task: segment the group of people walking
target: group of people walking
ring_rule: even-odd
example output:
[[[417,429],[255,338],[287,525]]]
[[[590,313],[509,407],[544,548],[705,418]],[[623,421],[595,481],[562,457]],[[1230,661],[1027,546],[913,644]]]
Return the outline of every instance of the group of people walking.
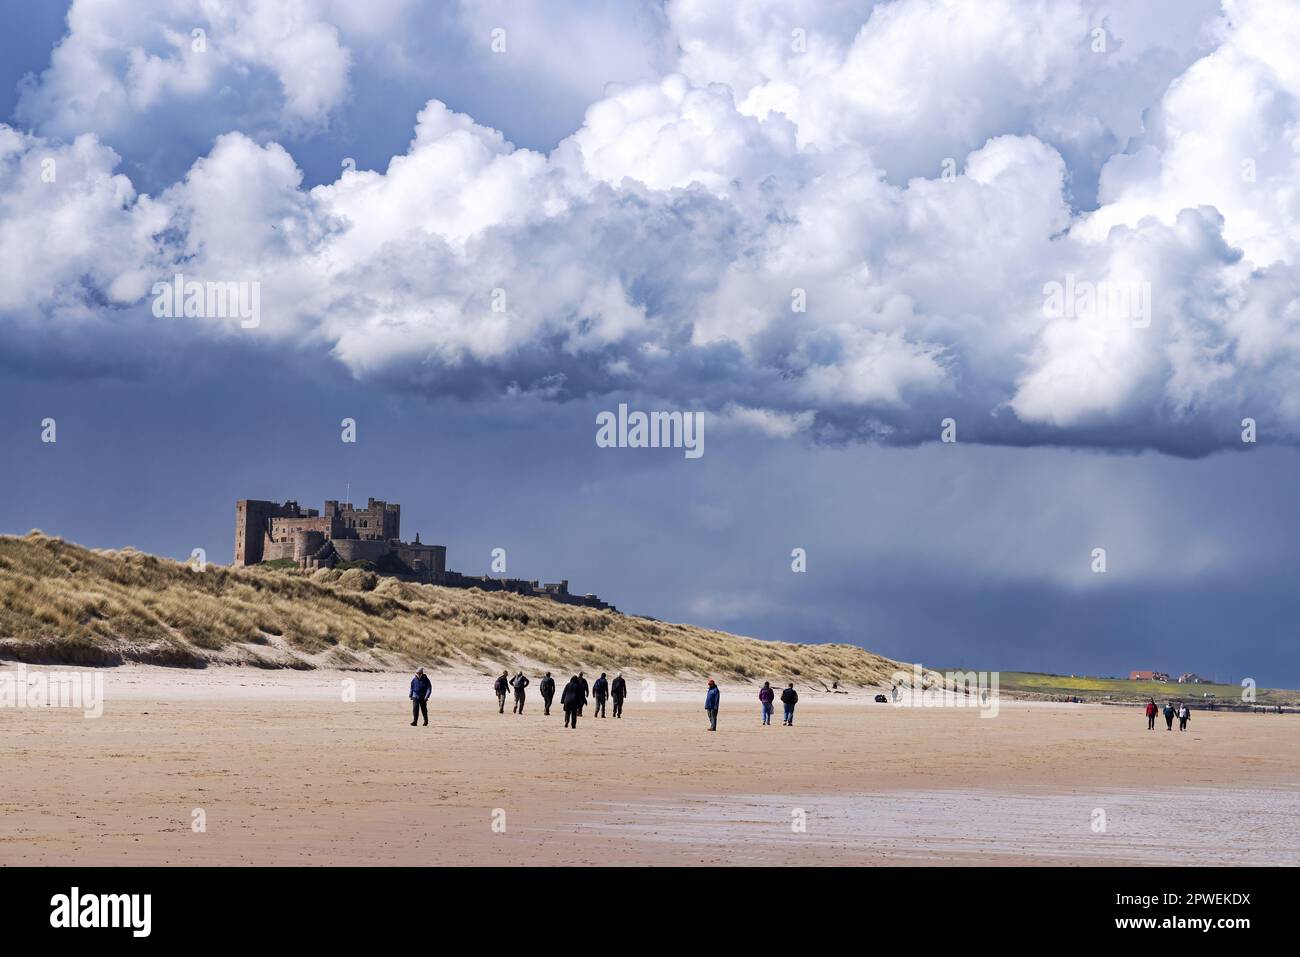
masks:
[[[607,718],[607,701],[613,700],[613,718],[622,718],[628,685],[620,672],[611,681],[606,673],[601,673],[594,683],[589,684],[582,671],[571,677],[561,693],[560,703],[565,719],[565,727],[574,729],[590,697],[595,703],[595,717]],[[523,714],[526,700],[526,688],[532,683],[522,670],[511,678],[507,669],[494,682],[494,691],[498,699],[499,713],[503,713],[507,696],[513,688],[513,702],[512,713]],[[539,681],[539,692],[543,700],[544,714],[549,716],[556,691],[556,682],[549,671]]]
[[[1162,713],[1166,723],[1166,730],[1171,732],[1174,718],[1178,718],[1180,731],[1186,731],[1188,722],[1190,718],[1190,710],[1185,702],[1176,707],[1171,701],[1167,701],[1163,709],[1158,708],[1152,697],[1144,709],[1148,720],[1148,730],[1154,730],[1157,714]]]
[[[708,718],[710,731],[716,731],[720,702],[720,690],[714,681],[710,678],[706,691],[705,708]],[[770,726],[776,694],[769,681],[765,681],[758,693],[762,726]],[[779,694],[784,709],[783,726],[793,726],[795,709],[798,699],[798,694],[792,682]]]
[[[560,696],[560,704],[564,714],[564,727],[574,729],[590,698],[595,702],[594,716],[605,718],[607,701],[613,700],[613,718],[622,718],[628,685],[620,672],[611,681],[603,671],[590,686],[582,671],[569,678]],[[524,714],[528,686],[533,682],[521,670],[511,678],[507,668],[495,679],[494,686],[499,712],[503,714],[507,698],[513,696],[512,714]],[[424,725],[428,726],[428,701],[432,693],[432,685],[423,668],[418,668],[410,684],[410,698],[412,702],[412,726],[417,725],[422,717]],[[709,723],[708,730],[716,732],[721,696],[720,689],[711,678],[706,689],[705,708]],[[758,693],[762,725],[770,725],[777,693],[766,680]],[[779,693],[784,713],[782,726],[793,726],[795,709],[799,697],[792,682]],[[549,671],[539,680],[539,692],[543,700],[544,715],[550,715],[556,691],[556,682]]]
[[[783,726],[793,726],[795,706],[798,700],[798,694],[791,682],[781,693],[781,699],[784,711]],[[775,694],[769,683],[765,681],[758,694],[760,700],[762,724],[770,726]]]

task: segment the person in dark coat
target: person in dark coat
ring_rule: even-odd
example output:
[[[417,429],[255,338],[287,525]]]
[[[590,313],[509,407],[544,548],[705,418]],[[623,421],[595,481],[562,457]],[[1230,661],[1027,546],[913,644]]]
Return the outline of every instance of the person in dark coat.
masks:
[[[549,715],[551,705],[555,692],[555,682],[550,672],[546,672],[539,685],[539,691],[543,699],[544,705],[544,714]]]
[[[422,667],[417,669],[410,686],[410,698],[412,702],[412,711],[413,719],[410,726],[415,726],[422,713],[424,726],[428,726],[428,714],[427,703],[432,691],[431,681],[426,675]]]
[[[600,677],[595,681],[592,690],[595,701],[595,709],[593,717],[606,717],[606,701],[608,697],[608,682],[606,673],[601,673]]]
[[[579,677],[575,675],[570,680],[562,693],[561,702],[565,716],[565,727],[576,729],[576,723],[587,700],[587,696]]]
[[[770,725],[770,720],[773,710],[773,703],[775,696],[774,692],[769,682],[765,681],[758,694],[761,706],[761,716],[763,725]]]
[[[613,716],[616,718],[622,718],[623,702],[627,695],[627,689],[626,682],[620,672],[615,678],[611,684],[611,695],[613,702]]]
[[[710,721],[709,731],[716,731],[717,721],[720,702],[720,690],[713,679],[709,679],[707,687],[705,705],[705,709]]]
[[[562,690],[560,702],[564,715],[564,725],[566,728],[570,727],[572,715],[572,708],[571,704],[577,687],[577,680],[576,675],[571,677]]]
[[[1163,715],[1166,721],[1168,731],[1172,731],[1172,725],[1175,714],[1175,710],[1171,702],[1167,702],[1163,710]]]
[[[798,700],[798,694],[791,682],[781,693],[781,699],[783,703],[784,713],[783,725],[788,726],[792,726],[794,717],[795,706]]]
[[[497,678],[494,684],[494,691],[498,699],[499,705],[499,713],[504,713],[504,706],[509,685],[508,670],[503,670],[502,674]]]
[[[510,680],[510,684],[514,691],[514,705],[511,713],[522,714],[524,710],[525,699],[526,695],[525,690],[530,681],[522,670],[515,677]]]
[[[585,677],[584,673],[580,671],[577,676],[577,679],[581,687],[584,703],[589,696],[590,690],[589,685]]]

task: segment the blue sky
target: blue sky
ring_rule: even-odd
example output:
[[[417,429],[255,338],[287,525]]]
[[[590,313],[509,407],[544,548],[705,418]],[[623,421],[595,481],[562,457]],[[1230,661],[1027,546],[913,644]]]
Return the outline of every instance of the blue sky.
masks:
[[[85,544],[229,560],[235,498],[400,500],[405,534],[448,545],[450,567],[479,574],[502,546],[512,575],[569,581],[630,611],[775,639],[847,642],[932,665],[1120,674],[1141,666],[1300,686],[1294,646],[1297,439],[1300,435],[1300,208],[1294,195],[1300,15],[1282,3],[986,3],[978,11],[933,0],[886,3],[419,4],[113,2],[6,6],[0,45],[0,442],[6,451],[0,529],[39,528]],[[704,412],[707,453],[595,447],[595,416],[620,404]],[[258,285],[261,312],[250,329],[235,316],[157,318],[152,285],[181,272],[190,280]],[[1052,283],[1087,293],[1054,309]],[[358,421],[357,444],[339,442],[342,418]],[[58,442],[40,442],[44,418],[57,420]],[[807,549],[807,572],[791,572],[794,547]],[[1255,420],[1259,441],[1242,442],[1242,419]],[[1092,572],[1094,548],[1106,549],[1106,573]],[[958,441],[937,441],[949,417]]]

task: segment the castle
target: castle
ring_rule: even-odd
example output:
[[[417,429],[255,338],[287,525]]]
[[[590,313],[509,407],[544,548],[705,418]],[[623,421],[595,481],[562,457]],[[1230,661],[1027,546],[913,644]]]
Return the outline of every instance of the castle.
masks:
[[[421,543],[418,532],[413,543],[400,541],[400,505],[370,498],[364,509],[334,500],[325,500],[323,516],[317,509],[303,509],[293,499],[282,504],[258,500],[238,500],[236,506],[234,566],[250,566],[261,562],[291,560],[303,569],[333,568],[340,564],[365,562],[379,572],[404,579],[452,587],[476,588],[550,598],[559,602],[618,611],[592,594],[574,595],[568,592],[568,580],[543,584],[536,580],[468,576],[446,569],[446,546]]]

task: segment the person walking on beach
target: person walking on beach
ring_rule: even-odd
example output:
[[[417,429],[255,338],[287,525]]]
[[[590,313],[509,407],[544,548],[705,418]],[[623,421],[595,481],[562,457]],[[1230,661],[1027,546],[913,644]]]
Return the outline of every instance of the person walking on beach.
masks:
[[[494,684],[494,691],[497,697],[499,705],[499,713],[504,713],[504,705],[509,685],[508,670],[503,670],[502,674],[497,678]]]
[[[561,694],[561,705],[564,715],[564,725],[566,728],[570,727],[572,716],[572,707],[571,703],[577,687],[577,678],[574,674],[566,684]]]
[[[606,701],[608,697],[609,689],[609,685],[606,674],[602,672],[600,676],[595,682],[592,689],[595,701],[595,709],[593,717],[606,718]]]
[[[584,674],[581,670],[576,676],[581,688],[584,706],[589,696],[589,686]]]
[[[613,702],[613,717],[618,718],[622,718],[623,702],[627,695],[627,688],[625,680],[620,671],[611,684],[611,695]]]
[[[548,670],[539,685],[539,690],[544,702],[544,714],[549,715],[550,709],[555,692],[555,681]]]
[[[565,716],[565,727],[576,729],[577,720],[586,701],[586,693],[583,688],[579,676],[575,675],[570,679],[561,696],[561,703]]]
[[[798,694],[791,682],[782,692],[781,697],[784,708],[784,714],[783,725],[788,726],[793,726],[795,706],[798,700]]]
[[[774,692],[769,682],[765,681],[758,694],[761,706],[761,712],[762,724],[766,726],[770,726],[770,721],[773,710]]]
[[[514,706],[511,713],[523,714],[526,694],[525,690],[530,681],[521,669],[518,674],[509,681],[514,690]]]
[[[713,679],[709,679],[707,689],[705,703],[705,709],[709,719],[710,724],[709,731],[716,731],[717,721],[720,702],[720,690]]]
[[[428,714],[427,703],[432,691],[431,681],[426,675],[422,667],[417,669],[410,686],[410,698],[412,702],[412,717],[411,726],[415,726],[422,713],[424,726],[428,726]]]
[[[1186,703],[1183,703],[1178,712],[1180,731],[1186,731],[1188,721],[1190,717],[1190,711]]]
[[[1167,731],[1172,731],[1172,725],[1175,714],[1175,710],[1171,702],[1167,702],[1163,710],[1163,715],[1166,721]]]
[[[1155,721],[1158,709],[1155,704],[1154,699],[1150,699],[1145,711],[1148,721],[1148,730],[1153,730],[1155,727]]]

